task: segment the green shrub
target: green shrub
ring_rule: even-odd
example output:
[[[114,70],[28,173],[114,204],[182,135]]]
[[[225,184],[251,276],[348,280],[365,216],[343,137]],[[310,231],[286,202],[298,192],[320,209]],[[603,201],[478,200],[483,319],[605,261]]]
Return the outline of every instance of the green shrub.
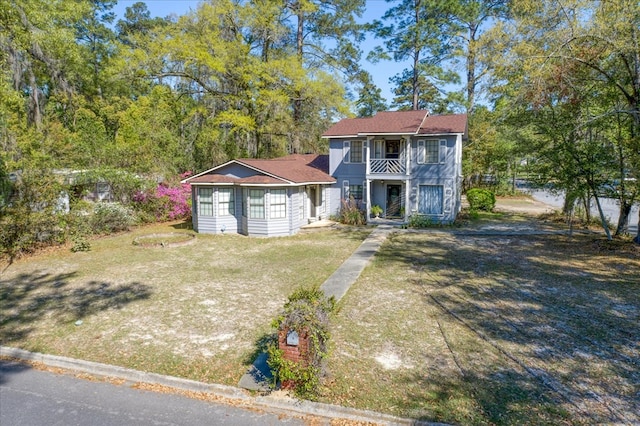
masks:
[[[135,217],[130,209],[118,203],[100,203],[95,205],[93,213],[89,218],[89,228],[93,234],[108,234],[128,230],[130,226],[135,223]]]
[[[21,175],[21,179],[15,184],[9,204],[2,207],[0,219],[0,257],[7,257],[12,260],[26,253],[31,253],[42,247],[64,243],[66,238],[66,215],[61,206],[61,198],[63,194],[63,188],[52,175],[44,171],[25,170]]]
[[[425,228],[432,227],[435,223],[431,218],[424,215],[414,214],[409,217],[408,226],[412,228]]]
[[[478,188],[474,188],[467,191],[466,196],[470,206],[470,211],[476,211],[480,210],[490,212],[494,209],[496,201],[495,195],[492,191],[485,189]]]

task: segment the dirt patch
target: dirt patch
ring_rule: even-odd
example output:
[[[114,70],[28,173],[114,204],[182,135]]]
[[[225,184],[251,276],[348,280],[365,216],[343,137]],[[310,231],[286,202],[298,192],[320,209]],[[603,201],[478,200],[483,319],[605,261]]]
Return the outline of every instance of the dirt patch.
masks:
[[[196,239],[196,235],[191,233],[177,232],[173,232],[171,233],[155,233],[136,237],[133,241],[133,245],[144,248],[157,247],[168,248],[175,247],[179,247],[195,243]]]
[[[501,212],[517,213],[535,216],[547,213],[550,213],[558,209],[529,197],[497,197],[496,202],[495,210]]]

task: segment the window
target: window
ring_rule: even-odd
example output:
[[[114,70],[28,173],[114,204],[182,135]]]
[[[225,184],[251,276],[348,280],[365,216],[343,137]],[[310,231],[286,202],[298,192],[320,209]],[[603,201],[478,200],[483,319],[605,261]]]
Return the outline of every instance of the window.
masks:
[[[440,145],[440,141],[436,140],[425,140],[425,163],[439,163],[440,159],[439,151]]]
[[[235,213],[234,190],[231,188],[218,189],[218,215],[223,216],[234,215]]]
[[[422,164],[429,163],[433,164],[446,162],[447,148],[447,140],[418,140],[417,151],[417,163]]]
[[[272,189],[270,192],[270,218],[275,219],[282,218],[286,218],[286,190],[280,190]]]
[[[350,158],[350,162],[353,163],[361,163],[363,160],[363,142],[361,141],[352,141],[351,143]]]
[[[202,216],[213,216],[213,188],[198,188],[198,214]]]
[[[374,149],[373,158],[376,159],[381,159],[383,158],[384,146],[384,140],[374,140]]]
[[[353,198],[356,202],[361,202],[363,198],[363,186],[361,185],[349,185],[349,196]]]
[[[419,185],[418,213],[428,215],[439,215],[443,213],[443,185]]]
[[[363,141],[345,141],[343,144],[344,162],[347,163],[363,163]]]
[[[398,140],[389,140],[391,141],[386,141],[386,149],[385,158],[388,159],[397,159],[399,158],[400,150],[400,141]]]
[[[111,192],[109,183],[105,182],[97,182],[96,185],[96,196],[97,200],[102,201],[110,201]]]
[[[265,215],[264,198],[264,190],[258,189],[249,189],[249,218],[258,219],[264,219]]]

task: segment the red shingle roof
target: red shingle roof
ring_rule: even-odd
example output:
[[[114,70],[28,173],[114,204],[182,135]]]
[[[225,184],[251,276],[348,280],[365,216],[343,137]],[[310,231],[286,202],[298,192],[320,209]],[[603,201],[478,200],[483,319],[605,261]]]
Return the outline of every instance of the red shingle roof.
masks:
[[[324,133],[322,137],[340,137],[377,134],[431,134],[466,133],[466,114],[440,115],[432,116],[428,115],[428,111],[419,110],[417,111],[394,111],[378,112],[374,117],[344,119],[333,125]]]
[[[305,155],[299,154],[295,154],[273,159],[242,159],[236,160],[239,162],[294,183],[319,182],[336,182],[329,174],[329,159],[327,155],[321,155],[309,154]]]
[[[467,114],[452,114],[450,115],[435,115],[426,117],[417,134],[439,134],[466,133],[467,129]]]
[[[334,183],[335,179],[329,175],[329,160],[328,155],[307,154],[307,155],[295,154],[279,158],[271,159],[238,159],[217,167],[185,180],[190,183],[249,184],[277,184]],[[231,163],[240,164],[255,170],[256,174],[251,176],[240,178],[224,175],[224,167]]]

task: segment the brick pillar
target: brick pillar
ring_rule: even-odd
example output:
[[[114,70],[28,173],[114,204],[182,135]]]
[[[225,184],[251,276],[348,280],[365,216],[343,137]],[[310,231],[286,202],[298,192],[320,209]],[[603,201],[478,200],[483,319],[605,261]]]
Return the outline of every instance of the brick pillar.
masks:
[[[283,358],[304,367],[309,366],[311,359],[308,330],[301,331],[298,336],[298,345],[288,343],[288,338],[290,329],[285,327],[280,329],[278,335],[278,344],[279,348],[283,353]],[[295,383],[292,381],[288,381],[280,385],[284,389],[291,389],[295,387]]]

